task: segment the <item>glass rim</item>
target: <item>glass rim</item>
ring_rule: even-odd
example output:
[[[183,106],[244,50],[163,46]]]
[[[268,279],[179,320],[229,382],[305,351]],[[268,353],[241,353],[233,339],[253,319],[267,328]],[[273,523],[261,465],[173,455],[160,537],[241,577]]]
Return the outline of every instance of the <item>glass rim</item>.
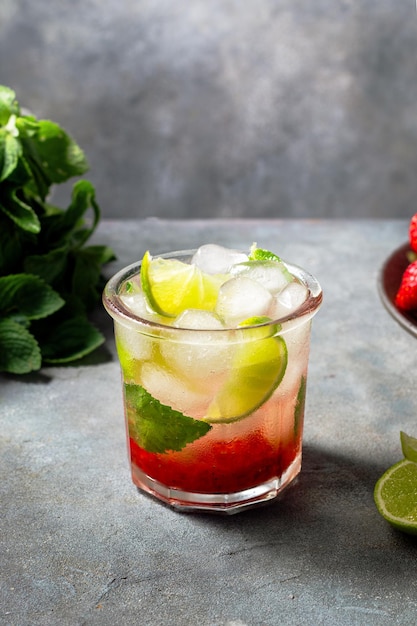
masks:
[[[227,327],[219,329],[202,329],[175,327],[138,316],[124,305],[119,295],[121,286],[128,280],[140,273],[142,260],[133,262],[116,272],[107,282],[104,288],[102,298],[105,309],[113,319],[130,327],[151,334],[153,329],[158,335],[165,330],[173,336],[177,333],[198,333],[202,334],[207,333],[218,336],[227,333],[247,334],[254,329],[273,327],[274,334],[277,334],[277,326],[280,326],[279,334],[285,330],[285,326],[298,319],[306,321],[314,316],[322,304],[323,295],[321,286],[316,278],[309,272],[296,264],[290,263],[281,258],[284,265],[301,283],[307,287],[308,295],[305,301],[298,307],[283,317],[252,325],[237,327]],[[190,257],[195,253],[196,249],[188,249],[152,255],[155,258],[168,258]]]

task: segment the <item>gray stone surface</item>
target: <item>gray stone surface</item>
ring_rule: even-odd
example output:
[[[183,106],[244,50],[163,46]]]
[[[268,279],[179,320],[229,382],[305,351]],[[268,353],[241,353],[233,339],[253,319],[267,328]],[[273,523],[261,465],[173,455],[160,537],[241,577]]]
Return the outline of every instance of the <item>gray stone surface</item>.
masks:
[[[163,0],[59,0],[2,0],[0,7],[0,81],[16,89],[21,102],[38,115],[61,123],[82,144],[91,164],[90,178],[95,183],[105,217],[195,217],[408,217],[414,212],[417,193],[417,21],[415,0],[260,0],[256,2]],[[68,201],[67,189],[56,194],[56,200],[64,204]]]
[[[136,222],[103,221],[95,238],[114,247],[119,257],[109,273],[137,259],[147,247],[155,252],[213,241],[244,248],[253,240],[310,269],[320,279],[325,295],[324,305],[314,321],[308,390],[303,471],[298,482],[278,503],[232,517],[180,514],[139,493],[130,481],[124,437],[120,377],[113,344],[111,319],[97,311],[97,322],[109,337],[105,348],[77,367],[49,368],[25,378],[0,376],[0,583],[0,624],[7,626],[84,626],[124,624],[143,626],[341,626],[415,626],[417,610],[415,567],[417,541],[392,530],[376,511],[372,495],[375,482],[386,468],[401,458],[399,430],[416,435],[415,342],[384,310],[377,295],[376,282],[380,266],[389,253],[405,240],[406,220],[360,221],[168,221],[154,219]]]

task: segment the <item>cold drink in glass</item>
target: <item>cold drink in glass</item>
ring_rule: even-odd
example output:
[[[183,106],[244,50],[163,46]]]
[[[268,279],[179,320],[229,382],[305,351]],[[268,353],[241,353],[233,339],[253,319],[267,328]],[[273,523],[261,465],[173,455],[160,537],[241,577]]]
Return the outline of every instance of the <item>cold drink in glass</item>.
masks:
[[[103,297],[105,307],[114,320],[116,344],[121,367],[128,444],[133,482],[142,490],[179,509],[232,513],[273,499],[295,479],[301,468],[303,424],[309,353],[311,321],[321,305],[322,291],[316,279],[300,267],[286,263],[274,254],[254,246],[246,253],[210,244],[193,251],[175,252],[153,258],[148,252],[141,261],[118,272],[107,284]]]

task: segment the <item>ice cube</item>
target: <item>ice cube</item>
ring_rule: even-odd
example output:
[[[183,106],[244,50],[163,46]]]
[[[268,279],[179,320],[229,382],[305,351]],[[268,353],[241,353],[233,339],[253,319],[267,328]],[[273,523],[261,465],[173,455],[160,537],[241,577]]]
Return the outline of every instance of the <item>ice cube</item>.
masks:
[[[168,340],[160,342],[160,352],[172,371],[176,371],[196,388],[210,387],[214,388],[217,384],[217,380],[224,375],[225,371],[231,364],[234,352],[234,344],[230,341],[228,332],[216,332],[224,328],[218,317],[213,313],[189,309],[184,312],[173,322],[178,329]],[[183,333],[178,324],[185,325]],[[207,329],[210,324],[212,329]]]
[[[280,292],[274,298],[273,303],[269,311],[268,315],[274,319],[278,319],[287,316],[298,308],[307,298],[308,294],[308,290],[306,286],[298,282],[295,281],[290,283]]]
[[[122,301],[123,305],[133,313],[139,317],[145,317],[149,314],[146,300],[144,294],[140,292],[129,294],[124,294],[120,296],[120,300]]]
[[[185,381],[171,371],[155,363],[148,362],[142,365],[140,384],[154,397],[164,404],[191,417],[201,417],[205,414],[206,408],[211,398],[210,394],[207,396],[195,390]]]
[[[231,275],[243,275],[256,281],[263,285],[270,293],[275,294],[280,291],[294,279],[283,263],[272,261],[251,261],[249,262],[236,264],[231,269]]]
[[[219,330],[223,328],[223,324],[219,318],[215,313],[209,311],[194,309],[186,309],[174,320],[173,325],[174,327],[186,329],[205,330]]]
[[[231,358],[231,349],[228,344],[226,333],[223,341],[217,333],[210,333],[211,330],[222,330],[224,327],[218,316],[214,312],[192,309],[186,309],[173,321],[173,326],[177,328],[190,329],[194,332],[187,333],[179,333],[175,335],[175,341],[162,342],[161,347],[162,354],[174,369],[182,373],[186,378],[193,379],[198,386],[205,384],[205,380],[209,378],[212,374],[217,375],[223,372],[225,365]]]
[[[232,265],[246,261],[248,261],[248,255],[237,250],[223,247],[216,244],[205,244],[198,248],[190,262],[195,265],[204,272],[210,274],[217,274],[228,273]]]
[[[124,306],[137,317],[158,323],[166,324],[167,320],[153,311],[148,304],[145,296],[142,291],[135,291],[137,292],[120,295],[120,299]]]
[[[243,275],[232,278],[221,286],[219,292],[217,301],[215,311],[228,327],[236,327],[238,324],[251,317],[266,315],[272,302],[273,298],[269,291],[261,284]]]
[[[153,351],[154,340],[145,334],[124,326],[121,324],[116,324],[115,329],[115,338],[121,364],[123,369],[136,370],[140,362],[151,359]],[[133,364],[136,362],[137,366]]]

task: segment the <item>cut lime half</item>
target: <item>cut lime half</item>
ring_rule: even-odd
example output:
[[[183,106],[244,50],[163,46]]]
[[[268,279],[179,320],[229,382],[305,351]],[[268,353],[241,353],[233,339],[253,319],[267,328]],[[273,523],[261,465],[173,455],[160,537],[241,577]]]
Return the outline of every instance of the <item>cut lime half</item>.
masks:
[[[404,459],[391,467],[384,473],[375,485],[374,498],[377,508],[381,515],[395,528],[409,534],[417,535],[417,463]]]

